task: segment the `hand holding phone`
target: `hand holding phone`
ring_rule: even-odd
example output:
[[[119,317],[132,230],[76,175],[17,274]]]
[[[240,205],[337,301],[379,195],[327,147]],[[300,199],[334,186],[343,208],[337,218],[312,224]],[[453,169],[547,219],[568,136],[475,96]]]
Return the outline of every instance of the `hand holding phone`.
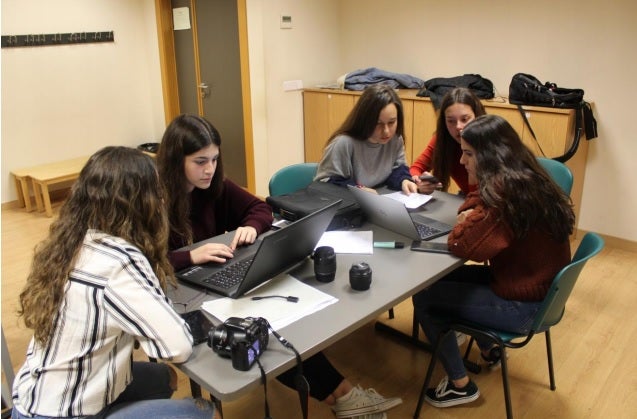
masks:
[[[427,173],[424,173],[419,176],[419,180],[434,184],[438,184],[440,182],[437,177]]]

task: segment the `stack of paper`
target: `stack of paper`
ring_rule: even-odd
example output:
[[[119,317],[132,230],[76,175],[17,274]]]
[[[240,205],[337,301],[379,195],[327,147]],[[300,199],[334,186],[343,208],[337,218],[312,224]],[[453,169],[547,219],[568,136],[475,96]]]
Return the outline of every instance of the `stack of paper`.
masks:
[[[414,209],[419,207],[423,205],[432,199],[432,195],[421,194],[419,193],[414,193],[407,195],[401,192],[394,192],[388,194],[382,195],[384,196],[398,201],[404,203],[406,207],[410,209]]]
[[[329,246],[333,247],[335,253],[368,254],[373,254],[373,231],[352,231],[348,230],[342,231],[338,230],[336,231],[327,231],[323,234],[316,247],[325,246]]]
[[[284,275],[270,281],[238,299],[221,298],[203,303],[202,308],[216,318],[222,322],[231,317],[264,317],[276,331],[297,320],[318,311],[331,304],[336,303],[338,299],[327,294],[288,275]],[[251,298],[257,296],[274,296],[292,296],[298,298],[298,302],[291,302],[283,298],[268,298],[257,300]]]

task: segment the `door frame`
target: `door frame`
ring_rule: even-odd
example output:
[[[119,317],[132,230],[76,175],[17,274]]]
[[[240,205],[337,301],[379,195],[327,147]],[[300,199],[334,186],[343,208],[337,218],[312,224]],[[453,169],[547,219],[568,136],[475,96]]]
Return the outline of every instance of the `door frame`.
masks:
[[[165,120],[167,124],[180,114],[179,100],[173,31],[173,22],[171,0],[155,0],[155,5],[158,39]],[[254,194],[256,191],[252,120],[248,41],[247,28],[247,13],[246,0],[236,0],[238,13],[238,30],[242,96],[246,176],[247,184],[247,190]],[[196,32],[193,30],[196,44]],[[191,10],[195,9],[191,5]]]

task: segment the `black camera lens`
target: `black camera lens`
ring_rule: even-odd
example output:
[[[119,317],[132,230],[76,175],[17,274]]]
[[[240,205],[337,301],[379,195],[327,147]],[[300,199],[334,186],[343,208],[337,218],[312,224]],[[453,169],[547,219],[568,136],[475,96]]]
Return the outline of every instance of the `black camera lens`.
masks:
[[[329,246],[322,246],[315,249],[311,257],[314,261],[314,271],[317,280],[321,282],[329,282],[334,281],[336,269],[336,255],[333,248]]]
[[[359,262],[352,265],[349,272],[349,278],[352,289],[361,291],[368,290],[370,287],[372,279],[372,271],[370,267],[367,263],[363,262]]]
[[[227,329],[224,325],[219,325],[209,330],[208,337],[208,346],[212,348],[214,352],[218,353],[225,356],[230,356],[229,335]]]

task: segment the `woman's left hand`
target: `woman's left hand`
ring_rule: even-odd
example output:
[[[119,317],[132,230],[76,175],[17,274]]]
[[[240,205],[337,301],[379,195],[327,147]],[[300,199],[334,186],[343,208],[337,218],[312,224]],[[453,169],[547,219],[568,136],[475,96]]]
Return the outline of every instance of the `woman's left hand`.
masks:
[[[230,246],[231,249],[234,250],[239,246],[247,244],[253,244],[257,237],[257,233],[256,228],[249,226],[238,227],[235,233],[234,237]]]
[[[472,208],[471,208],[461,212],[457,215],[457,222],[460,223],[464,222],[468,216],[473,210]]]

